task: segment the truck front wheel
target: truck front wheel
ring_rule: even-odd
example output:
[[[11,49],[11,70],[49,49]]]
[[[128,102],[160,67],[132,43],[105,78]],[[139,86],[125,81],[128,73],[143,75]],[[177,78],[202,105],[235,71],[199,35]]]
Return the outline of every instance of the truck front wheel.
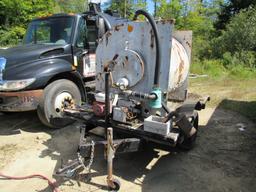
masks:
[[[77,85],[72,82],[72,81],[65,79],[61,79],[53,82],[48,85],[44,90],[44,92],[42,100],[41,100],[37,109],[37,113],[39,118],[43,124],[51,128],[61,128],[65,126],[74,122],[75,121],[69,118],[65,117],[64,118],[64,114],[63,109],[66,108],[73,107],[77,105],[81,105],[81,94]]]

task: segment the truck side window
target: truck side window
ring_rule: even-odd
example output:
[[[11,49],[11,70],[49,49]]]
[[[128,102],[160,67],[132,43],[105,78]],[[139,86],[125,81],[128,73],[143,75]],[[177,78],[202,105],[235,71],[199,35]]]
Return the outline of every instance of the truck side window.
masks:
[[[78,31],[76,45],[79,48],[85,48],[86,44],[85,46],[86,42],[86,27],[85,20],[82,18],[81,18],[78,25]]]
[[[95,52],[97,45],[97,37],[98,39],[97,35],[98,31],[96,26],[95,21],[88,21],[87,24],[87,32],[88,30],[87,35],[88,47],[90,52]]]

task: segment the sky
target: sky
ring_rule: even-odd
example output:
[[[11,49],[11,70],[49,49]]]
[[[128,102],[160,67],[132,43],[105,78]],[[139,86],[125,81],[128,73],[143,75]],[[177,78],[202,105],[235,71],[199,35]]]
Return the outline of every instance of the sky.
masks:
[[[148,0],[147,2],[148,2],[147,6],[148,4],[148,10],[152,15],[154,12],[154,4],[152,0]]]

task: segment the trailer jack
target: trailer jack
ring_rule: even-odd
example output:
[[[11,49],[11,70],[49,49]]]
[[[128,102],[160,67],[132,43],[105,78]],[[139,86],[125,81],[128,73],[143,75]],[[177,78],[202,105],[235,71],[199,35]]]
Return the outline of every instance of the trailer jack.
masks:
[[[116,151],[115,147],[113,143],[113,130],[112,128],[108,128],[107,131],[107,163],[108,169],[107,183],[108,187],[112,190],[118,191],[120,188],[120,183],[117,179],[113,178],[113,160],[115,156],[115,151]]]
[[[107,177],[106,179],[109,190],[114,191],[118,191],[120,188],[120,184],[119,180],[113,177],[113,160],[116,154],[124,153],[129,152],[135,152],[139,150],[140,146],[141,140],[136,138],[131,138],[119,139],[113,140],[113,130],[111,127],[107,128],[105,138],[106,136],[107,140],[102,139],[104,135],[99,135],[92,132],[86,132],[86,127],[82,125],[81,130],[81,134],[79,148],[77,154],[77,158],[71,161],[68,161],[67,165],[62,165],[58,171],[53,175],[66,178],[71,179],[69,178],[74,178],[77,174],[82,172],[85,173],[89,182],[91,179],[91,175],[90,177],[91,169],[92,165],[96,154],[100,156],[104,156],[107,161]],[[86,166],[86,162],[88,162]]]

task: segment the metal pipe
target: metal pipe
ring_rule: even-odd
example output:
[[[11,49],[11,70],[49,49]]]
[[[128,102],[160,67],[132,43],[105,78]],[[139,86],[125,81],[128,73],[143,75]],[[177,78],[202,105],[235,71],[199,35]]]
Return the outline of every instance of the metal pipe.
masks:
[[[109,112],[110,108],[109,93],[109,72],[106,72],[105,75],[105,123],[107,123],[108,125],[109,121]]]
[[[157,88],[159,85],[160,70],[161,64],[161,51],[159,35],[156,24],[153,17],[150,14],[143,10],[137,10],[135,13],[134,20],[136,20],[139,15],[142,15],[146,17],[151,25],[155,36],[156,50],[156,58],[155,69],[154,80],[154,84]]]
[[[113,129],[111,128],[107,128],[107,174],[108,172],[107,180],[108,186],[112,188],[115,188],[113,181],[113,161],[115,150],[114,152],[113,145]]]
[[[157,99],[157,95],[153,93],[147,94],[149,93],[138,92],[127,90],[126,90],[122,92],[128,96],[128,97],[131,96],[143,99],[155,100]]]

